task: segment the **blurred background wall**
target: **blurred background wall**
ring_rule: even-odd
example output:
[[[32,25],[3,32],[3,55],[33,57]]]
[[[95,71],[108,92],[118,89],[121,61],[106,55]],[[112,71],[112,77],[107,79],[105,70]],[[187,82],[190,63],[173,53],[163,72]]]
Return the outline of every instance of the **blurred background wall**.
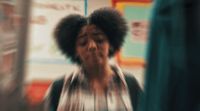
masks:
[[[118,54],[110,60],[110,64],[118,64],[124,71],[129,73],[136,77],[142,88],[145,68],[145,60],[147,41],[147,36],[149,24],[149,20],[151,13],[152,2],[148,0],[87,0],[87,6],[86,4],[86,0],[30,0],[0,0],[1,6],[1,12],[5,3],[15,6],[16,10],[13,10],[15,19],[15,25],[19,28],[10,38],[16,37],[14,41],[17,45],[12,45],[13,49],[6,52],[4,50],[6,46],[1,43],[6,43],[4,38],[9,38],[11,33],[1,33],[0,38],[0,77],[1,75],[0,85],[4,85],[9,89],[18,89],[16,90],[12,90],[9,96],[4,97],[5,101],[10,101],[6,99],[11,96],[16,97],[21,97],[11,100],[16,107],[21,103],[22,109],[27,110],[37,111],[41,110],[41,103],[47,89],[53,80],[61,77],[66,74],[71,74],[77,68],[70,61],[63,56],[55,44],[52,35],[54,27],[61,18],[71,13],[77,13],[82,15],[88,15],[96,9],[103,7],[113,7],[119,10],[128,22],[129,30],[124,46]],[[1,21],[0,22],[1,29],[7,27],[3,24],[5,20],[9,20],[1,13],[0,14]],[[1,105],[9,104],[5,103],[2,98]],[[6,109],[0,109],[2,111],[9,111]],[[14,54],[10,53],[14,50]],[[11,85],[7,85],[10,81]],[[11,81],[16,80],[15,83]],[[16,83],[18,87],[15,87]],[[17,92],[19,94],[13,94]],[[11,55],[4,56],[8,54]],[[13,41],[7,40],[11,42]]]

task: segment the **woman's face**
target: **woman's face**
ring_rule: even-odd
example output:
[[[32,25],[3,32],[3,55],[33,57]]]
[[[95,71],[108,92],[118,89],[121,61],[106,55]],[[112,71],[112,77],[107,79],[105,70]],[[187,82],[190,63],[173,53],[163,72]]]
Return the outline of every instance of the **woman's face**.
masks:
[[[108,59],[109,49],[109,43],[107,38],[103,31],[99,29],[99,28],[94,25],[87,25],[83,27],[82,27],[78,35],[76,42],[76,53],[77,55],[80,59],[83,64],[87,66],[103,65],[107,63]]]

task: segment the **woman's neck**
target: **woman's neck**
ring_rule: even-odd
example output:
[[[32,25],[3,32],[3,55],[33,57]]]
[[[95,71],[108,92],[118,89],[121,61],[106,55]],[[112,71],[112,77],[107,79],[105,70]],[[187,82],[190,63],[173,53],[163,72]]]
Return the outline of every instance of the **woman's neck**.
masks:
[[[89,80],[100,80],[101,82],[101,79],[104,79],[110,76],[113,72],[109,64],[100,66],[85,67],[84,68],[86,73],[86,77],[87,76]]]
[[[94,90],[97,89],[101,89],[103,90],[108,86],[110,79],[113,75],[114,74],[112,69],[110,65],[108,63],[107,65],[95,67],[84,67],[86,72],[86,75],[89,81],[88,81],[90,85]]]

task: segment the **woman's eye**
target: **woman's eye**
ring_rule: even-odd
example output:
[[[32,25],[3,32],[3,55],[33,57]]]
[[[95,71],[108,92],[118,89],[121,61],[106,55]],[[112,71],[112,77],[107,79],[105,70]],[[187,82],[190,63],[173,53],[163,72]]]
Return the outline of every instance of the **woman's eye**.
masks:
[[[95,40],[96,42],[100,44],[104,42],[104,39],[99,39]]]
[[[97,32],[93,34],[95,37],[95,42],[100,44],[104,42],[105,41],[104,34],[100,32]]]
[[[78,43],[78,45],[83,46],[85,46],[87,44],[87,40],[81,39],[83,40],[79,40]]]

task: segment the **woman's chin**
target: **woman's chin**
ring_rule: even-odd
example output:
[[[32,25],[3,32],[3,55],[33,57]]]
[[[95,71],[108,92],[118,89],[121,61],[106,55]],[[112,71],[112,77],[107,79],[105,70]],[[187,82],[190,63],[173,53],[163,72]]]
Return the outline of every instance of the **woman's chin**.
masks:
[[[103,64],[102,60],[92,60],[91,59],[90,66],[95,67],[95,66],[99,66],[103,65]]]

